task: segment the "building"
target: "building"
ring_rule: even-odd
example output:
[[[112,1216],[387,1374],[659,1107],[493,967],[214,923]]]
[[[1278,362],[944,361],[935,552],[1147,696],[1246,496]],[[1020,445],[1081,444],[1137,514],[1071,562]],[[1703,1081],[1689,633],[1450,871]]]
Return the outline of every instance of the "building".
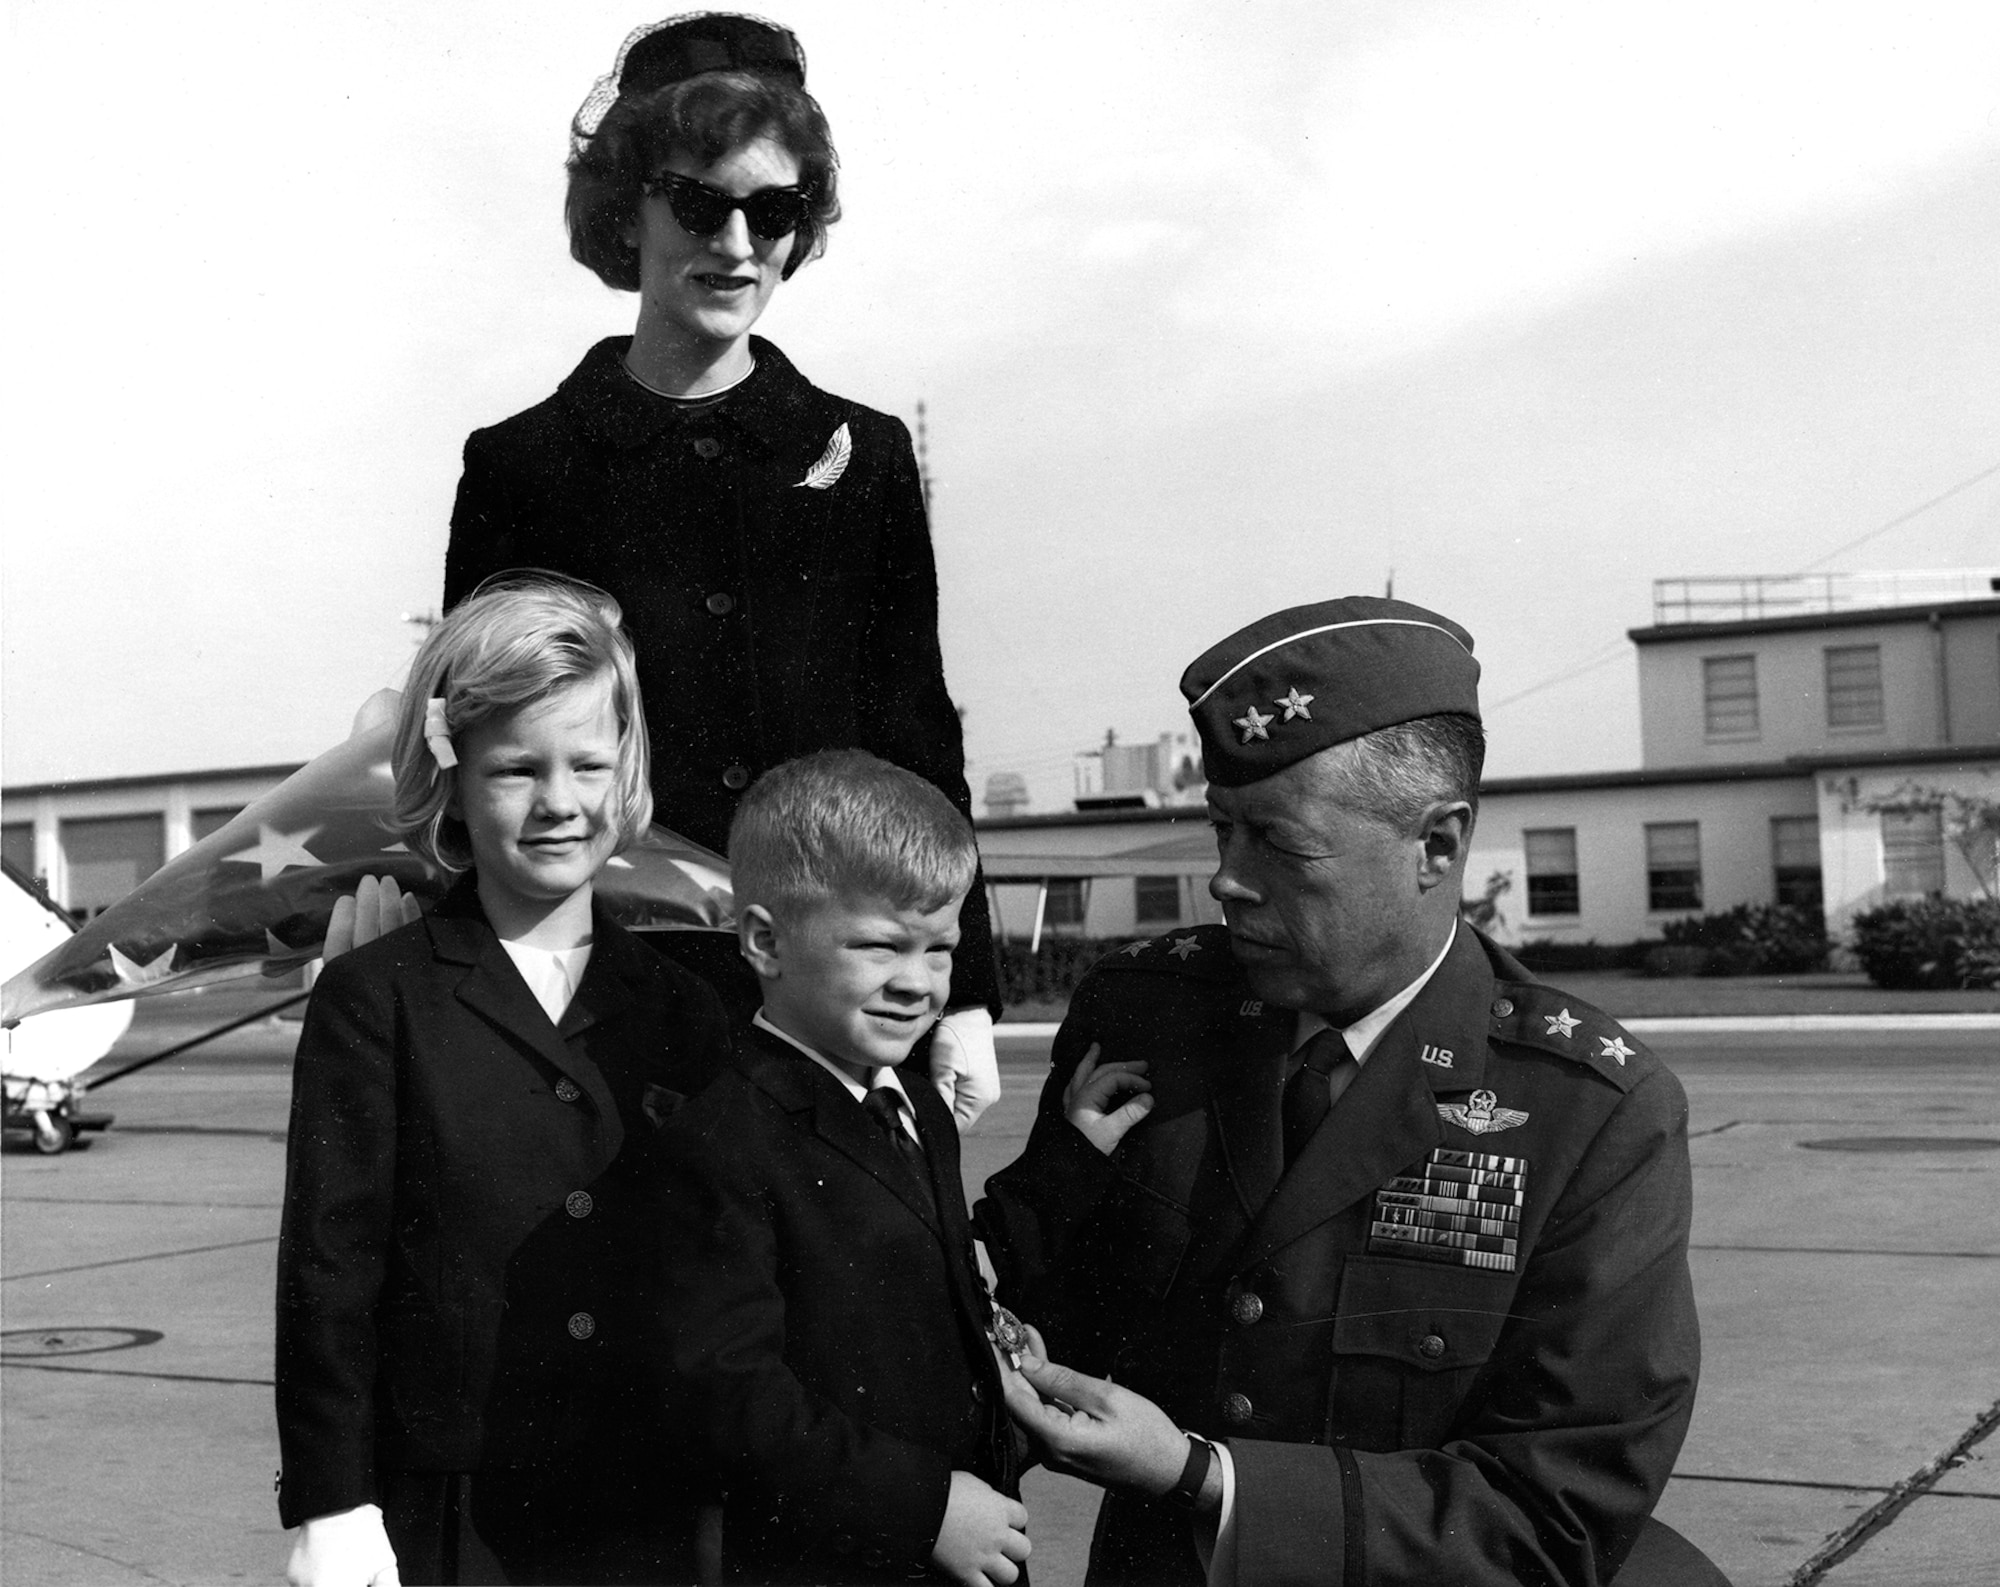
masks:
[[[20,874],[36,879],[52,899],[76,916],[92,916],[125,895],[169,860],[219,828],[251,802],[300,768],[292,764],[161,775],[12,786],[0,791],[0,850]]]
[[[1466,885],[1475,897],[1491,878],[1504,880],[1496,929],[1502,939],[1618,943],[1657,937],[1668,921],[1745,904],[1789,903],[1819,908],[1837,935],[1857,911],[1891,899],[1939,892],[1968,897],[2000,887],[1990,838],[1962,849],[1950,839],[1950,796],[2000,801],[2000,569],[1969,573],[1658,581],[1653,624],[1629,633],[1638,653],[1642,766],[1632,770],[1490,780],[1484,787]],[[1201,812],[1168,808],[1087,815],[1023,816],[981,823],[982,851],[1006,936],[1037,938],[1045,931],[1106,935],[1154,931],[1218,917],[1203,887],[1214,862]]]

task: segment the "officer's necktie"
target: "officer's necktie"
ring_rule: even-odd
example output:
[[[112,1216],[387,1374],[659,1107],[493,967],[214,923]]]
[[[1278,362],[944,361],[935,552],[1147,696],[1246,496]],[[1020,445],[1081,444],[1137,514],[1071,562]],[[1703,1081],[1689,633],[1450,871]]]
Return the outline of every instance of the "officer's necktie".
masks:
[[[877,1126],[888,1138],[893,1148],[914,1177],[927,1203],[935,1214],[936,1204],[931,1184],[927,1159],[923,1147],[902,1125],[900,1113],[906,1102],[905,1096],[892,1086],[878,1086],[867,1092],[862,1104]]]
[[[1326,1117],[1334,1101],[1352,1077],[1355,1067],[1341,1032],[1325,1027],[1308,1040],[1300,1051],[1301,1062],[1285,1085],[1282,1101],[1284,1160],[1288,1167]]]

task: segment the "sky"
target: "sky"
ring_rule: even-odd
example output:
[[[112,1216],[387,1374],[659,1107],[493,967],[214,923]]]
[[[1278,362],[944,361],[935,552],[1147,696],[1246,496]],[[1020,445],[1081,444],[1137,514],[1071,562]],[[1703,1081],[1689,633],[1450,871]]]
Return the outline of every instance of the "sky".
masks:
[[[1650,623],[1655,578],[2000,565],[2000,463],[2000,9],[1986,5],[1461,3],[1220,0],[767,3],[799,35],[841,153],[844,214],[827,254],[781,288],[761,327],[816,384],[910,419],[926,404],[947,678],[966,716],[969,777],[1022,772],[1041,811],[1066,807],[1077,751],[1184,729],[1180,669],[1231,630],[1282,606],[1385,589],[1459,619],[1477,639],[1495,776],[1631,767],[1640,753],[1630,629]],[[9,784],[296,762],[334,744],[369,693],[401,681],[421,613],[435,609],[463,436],[546,396],[597,337],[630,331],[637,305],[570,261],[560,220],[567,121],[641,14],[605,4],[10,0],[6,14],[9,230],[0,564],[0,775]]]

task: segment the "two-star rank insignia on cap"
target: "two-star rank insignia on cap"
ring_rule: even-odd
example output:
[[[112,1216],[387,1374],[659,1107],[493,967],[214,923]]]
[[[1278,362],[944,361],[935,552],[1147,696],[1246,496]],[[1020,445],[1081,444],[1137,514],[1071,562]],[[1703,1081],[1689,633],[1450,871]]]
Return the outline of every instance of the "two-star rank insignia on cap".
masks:
[[[1496,1093],[1482,1089],[1472,1092],[1466,1103],[1437,1103],[1437,1110],[1443,1121],[1477,1135],[1518,1127],[1529,1119],[1526,1111],[1497,1107]]]
[[[1243,743],[1247,744],[1255,740],[1269,740],[1268,726],[1275,718],[1275,713],[1260,713],[1253,705],[1248,707],[1246,716],[1233,719],[1233,725],[1241,730]]]
[[[1286,695],[1274,698],[1272,702],[1284,709],[1284,721],[1288,722],[1297,717],[1312,721],[1309,705],[1317,696],[1302,693],[1296,686],[1291,686]]]

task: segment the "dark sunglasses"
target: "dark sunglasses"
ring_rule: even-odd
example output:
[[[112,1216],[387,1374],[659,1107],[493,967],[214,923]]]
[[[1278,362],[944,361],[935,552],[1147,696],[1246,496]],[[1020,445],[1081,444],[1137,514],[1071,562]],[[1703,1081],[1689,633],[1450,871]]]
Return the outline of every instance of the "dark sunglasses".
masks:
[[[665,171],[641,184],[647,195],[664,196],[677,223],[693,237],[712,237],[722,229],[732,212],[741,209],[752,234],[765,241],[775,241],[795,232],[809,216],[812,199],[801,185],[767,187],[739,197],[687,176]]]

